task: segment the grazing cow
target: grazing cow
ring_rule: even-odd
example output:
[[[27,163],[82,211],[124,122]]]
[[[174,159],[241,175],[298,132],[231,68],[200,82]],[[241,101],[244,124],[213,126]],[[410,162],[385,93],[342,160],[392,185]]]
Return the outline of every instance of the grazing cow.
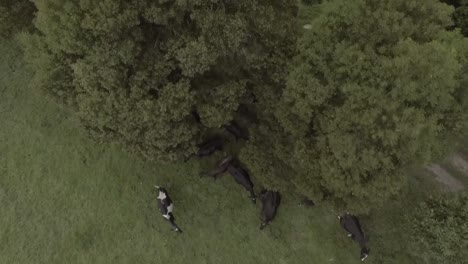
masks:
[[[172,212],[173,212],[173,204],[171,199],[168,194],[168,192],[163,188],[158,186],[154,186],[157,188],[158,192],[157,202],[158,206],[160,212],[166,220],[168,220],[174,229],[173,230],[179,233],[182,233],[182,231],[175,223],[175,219]]]
[[[246,170],[245,170],[241,167],[233,164],[229,164],[227,168],[228,172],[232,175],[237,183],[243,186],[246,190],[250,192],[250,198],[251,200],[255,205],[256,201],[256,196],[253,188],[253,184],[250,179],[250,177]]]
[[[246,131],[239,126],[235,121],[232,121],[228,124],[223,126],[228,132],[235,136],[237,142],[238,138],[239,139],[249,140],[249,138]]]
[[[219,161],[217,167],[213,170],[209,172],[204,174],[204,176],[211,177],[212,177],[216,180],[218,175],[219,175],[225,172],[233,160],[233,158],[232,156],[228,156]]]
[[[260,226],[260,230],[263,230],[274,218],[276,214],[278,208],[280,204],[281,197],[279,192],[276,192],[263,190],[260,195],[260,198],[262,202],[262,222]]]
[[[302,201],[300,202],[299,206],[308,207],[310,207],[315,206],[315,202],[307,197],[304,197]]]
[[[223,148],[223,142],[221,138],[217,137],[207,140],[201,144],[198,145],[199,149],[195,155],[199,157],[209,156],[218,150],[222,150]],[[186,162],[195,154],[192,154],[183,161]]]
[[[247,104],[240,104],[237,110],[237,114],[243,118],[247,120],[251,123],[257,123],[258,121],[258,119],[255,111],[252,110],[252,106]],[[255,97],[254,93],[253,95],[252,93],[252,97]]]
[[[191,113],[193,118],[194,118],[195,122],[199,124],[201,124],[201,120],[200,116],[197,111],[193,110]]]
[[[216,137],[206,141],[199,145],[199,149],[196,154],[198,157],[202,157],[211,155],[212,154],[216,151],[218,150],[222,150],[223,146],[223,142],[221,138]]]
[[[367,258],[370,251],[366,246],[366,239],[361,227],[360,223],[357,217],[348,213],[347,213],[343,216],[338,216],[341,226],[348,232],[348,236],[359,244],[361,249],[361,260],[363,261]]]

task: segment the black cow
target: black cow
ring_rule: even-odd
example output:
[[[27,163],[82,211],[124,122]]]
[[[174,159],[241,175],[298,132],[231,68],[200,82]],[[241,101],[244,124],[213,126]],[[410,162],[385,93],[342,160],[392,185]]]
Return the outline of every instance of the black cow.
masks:
[[[235,121],[232,121],[228,124],[223,126],[228,132],[235,136],[237,142],[238,139],[250,140],[249,139],[247,132],[238,125]]]
[[[201,157],[208,156],[212,154],[218,150],[222,150],[223,148],[223,141],[220,137],[215,137],[205,141],[201,144],[198,145],[199,149],[196,153],[191,155],[185,159],[185,163],[186,162],[194,155]]]
[[[212,154],[216,151],[218,150],[222,150],[223,146],[223,142],[221,138],[217,137],[215,137],[204,142],[198,146],[200,148],[199,149],[196,154],[198,157],[202,157],[211,155]]]
[[[251,183],[250,177],[246,170],[244,170],[241,166],[233,164],[229,164],[228,168],[227,166],[227,171],[232,175],[237,183],[241,185],[249,192],[250,192],[250,198],[251,200],[255,205],[256,201],[256,196],[253,187],[254,187],[252,181]]]
[[[219,161],[217,167],[213,170],[209,172],[204,174],[204,176],[211,177],[212,177],[216,180],[219,175],[225,172],[233,160],[233,158],[232,156],[228,156]],[[203,176],[202,174],[201,176]]]
[[[201,124],[201,120],[200,116],[197,111],[194,110],[191,112],[192,116],[197,124]]]
[[[274,218],[276,214],[278,208],[280,204],[281,198],[280,193],[278,192],[269,191],[263,190],[260,194],[260,198],[262,202],[262,210],[261,214],[262,218],[262,222],[260,226],[260,230],[263,230]]]
[[[299,202],[299,206],[306,207],[310,207],[315,206],[315,202],[307,197],[304,197],[300,203]]]
[[[367,258],[370,251],[366,246],[366,239],[361,227],[360,223],[357,217],[348,213],[347,213],[343,216],[338,216],[341,226],[348,232],[348,236],[359,244],[361,249],[361,260],[363,261]]]
[[[157,202],[159,210],[163,217],[170,222],[170,223],[174,229],[173,230],[179,233],[182,233],[182,231],[175,223],[175,219],[172,212],[173,212],[173,205],[172,201],[167,192],[165,189],[158,186],[154,186],[157,188],[158,192]]]
[[[252,105],[248,104],[240,104],[236,112],[237,112],[237,114],[251,123],[256,123],[258,122],[258,118],[256,114],[256,111],[253,110],[254,107]],[[252,97],[255,97],[254,93],[253,95],[252,93]]]

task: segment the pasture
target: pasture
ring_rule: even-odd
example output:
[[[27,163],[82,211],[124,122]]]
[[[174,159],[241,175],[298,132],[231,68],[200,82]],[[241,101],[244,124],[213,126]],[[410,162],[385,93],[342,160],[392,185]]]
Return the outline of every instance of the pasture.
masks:
[[[126,152],[119,147],[90,141],[78,127],[72,115],[46,99],[28,84],[32,75],[23,65],[18,46],[13,42],[1,40],[0,51],[0,206],[0,263],[16,264],[41,263],[53,264],[98,263],[192,263],[196,264],[211,263],[254,263],[258,264],[267,263],[326,263],[347,264],[360,263],[358,246],[350,241],[339,227],[336,217],[325,209],[318,207],[305,209],[297,206],[299,199],[285,194],[276,220],[263,231],[259,230],[260,221],[259,217],[260,203],[255,206],[247,199],[248,194],[227,175],[216,181],[198,176],[201,170],[199,163],[192,161],[186,164],[164,165],[144,161]],[[170,231],[170,225],[157,213],[154,188],[155,184],[167,186],[175,205],[174,211],[177,222],[184,232],[180,235]]]

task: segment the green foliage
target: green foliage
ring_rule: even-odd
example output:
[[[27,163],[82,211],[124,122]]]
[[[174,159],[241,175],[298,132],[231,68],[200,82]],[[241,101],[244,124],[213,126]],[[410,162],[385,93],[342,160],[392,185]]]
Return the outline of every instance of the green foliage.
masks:
[[[305,31],[294,52],[296,40],[296,1],[230,1],[226,0],[194,1],[173,0],[156,2],[148,0],[116,1],[38,0],[35,24],[39,31],[21,36],[27,60],[35,70],[33,85],[41,88],[58,101],[74,109],[85,128],[97,139],[122,143],[130,149],[150,159],[169,161],[180,160],[192,154],[201,140],[233,119],[243,119],[239,109],[241,105],[252,111],[255,118],[241,120],[249,129],[251,140],[240,151],[240,157],[260,184],[275,189],[296,190],[317,200],[329,200],[360,212],[382,204],[390,197],[398,193],[405,183],[403,169],[416,162],[426,162],[443,155],[453,145],[451,141],[466,127],[467,42],[457,31],[447,32],[453,9],[434,0],[392,1],[363,0],[341,1],[326,1],[320,5],[321,15],[311,21],[312,29]],[[199,113],[202,122],[198,124],[192,112]],[[295,54],[293,65],[288,65]]]
[[[28,0],[0,0],[0,36],[6,38],[18,32],[28,28],[32,28],[32,21],[34,13],[36,10],[34,4]]]
[[[301,3],[305,5],[308,5],[321,4],[323,0],[301,0]]]
[[[252,88],[260,84],[276,87],[285,76],[285,59],[291,56],[295,39],[294,29],[295,1],[221,1],[185,1],[181,0],[161,1],[140,0],[124,1],[107,0],[103,1],[39,0],[36,3],[38,10],[35,24],[39,32],[31,35],[22,36],[27,58],[35,70],[34,85],[39,86],[59,101],[73,107],[77,112],[85,128],[98,139],[122,142],[131,149],[151,159],[164,160],[179,160],[193,153],[196,145],[210,131],[219,128],[233,119],[240,104],[253,102],[253,95],[262,98],[269,89]],[[197,123],[192,114],[194,110],[201,116],[201,124]]]
[[[454,19],[457,26],[461,29],[463,34],[467,37],[468,37],[468,1],[466,0],[461,0],[460,2],[460,6],[456,8],[456,10],[454,14]]]
[[[456,32],[448,32],[444,29],[451,23],[451,8],[436,1],[418,0],[355,0],[351,1],[330,1],[322,5],[322,14],[312,21],[312,29],[305,32],[298,45],[300,54],[296,57],[279,104],[275,111],[276,118],[282,126],[279,130],[272,125],[258,138],[268,138],[271,134],[276,135],[264,145],[254,140],[252,144],[263,153],[273,152],[274,165],[289,174],[262,175],[264,165],[256,163],[254,158],[250,158],[249,166],[260,174],[265,185],[275,181],[287,180],[303,193],[319,199],[332,199],[339,205],[359,211],[367,211],[372,207],[381,205],[391,196],[397,194],[405,182],[403,169],[414,162],[427,162],[445,153],[452,145],[446,140],[453,135],[462,133],[464,113],[464,99],[467,87],[460,84],[466,53],[466,41]]]
[[[372,252],[372,258],[369,259],[371,263],[388,264],[412,264],[416,263],[423,264],[429,264],[415,254],[415,250],[411,245],[412,226],[411,221],[414,217],[415,209],[428,197],[436,193],[440,193],[440,185],[430,180],[432,176],[427,174],[425,170],[419,168],[416,170],[409,170],[406,172],[410,177],[407,178],[407,183],[398,196],[392,198],[385,202],[385,206],[372,210],[370,214],[362,219],[362,224],[367,231],[368,241],[368,245]]]
[[[445,263],[464,264],[468,259],[468,225],[468,194],[452,197],[443,197],[445,196],[432,197],[421,203],[415,212],[415,217],[412,221],[414,252],[424,258],[430,263]]]
[[[455,26],[461,29],[462,33],[466,36],[468,36],[468,0],[441,0],[441,2],[443,2],[449,5],[451,5],[455,7],[455,12],[453,13],[453,17],[455,24]]]

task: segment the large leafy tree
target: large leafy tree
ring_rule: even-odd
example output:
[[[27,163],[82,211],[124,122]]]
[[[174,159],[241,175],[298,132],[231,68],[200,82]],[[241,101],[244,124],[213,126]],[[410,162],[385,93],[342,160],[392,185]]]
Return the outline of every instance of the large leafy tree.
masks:
[[[323,13],[312,21],[312,29],[306,32],[298,44],[299,53],[291,70],[279,106],[275,111],[277,117],[259,128],[251,144],[243,152],[244,158],[256,175],[260,175],[266,185],[295,187],[303,193],[319,199],[330,199],[351,209],[366,211],[373,206],[381,205],[390,196],[398,193],[405,182],[404,168],[416,162],[428,161],[443,152],[449,137],[462,131],[466,90],[467,86],[461,85],[463,66],[466,61],[466,42],[458,32],[449,32],[445,30],[451,23],[451,8],[435,0],[352,0],[348,1],[329,1],[322,6]],[[279,127],[272,125],[277,121],[281,123]]]
[[[278,95],[280,81],[285,78],[285,62],[291,55],[295,41],[294,27],[295,1],[239,0],[188,1],[184,0],[105,0],[101,1],[75,0],[37,0],[36,4],[38,9],[36,22],[38,33],[23,37],[27,57],[36,70],[34,82],[58,100],[74,107],[84,127],[98,138],[120,142],[149,158],[163,160],[179,160],[191,154],[205,134],[220,127],[233,119],[240,104],[252,103],[254,99],[262,103],[266,101],[271,90]]]
[[[461,29],[462,33],[466,36],[468,36],[468,0],[440,0],[445,3],[446,3],[455,7],[455,11],[453,15],[454,23],[455,21],[455,26]]]
[[[32,28],[32,20],[34,16],[35,8],[34,4],[28,0],[0,0],[0,37],[10,37],[14,34],[22,30]]]
[[[460,0],[460,4],[456,9],[455,13],[454,14],[454,19],[456,24],[461,30],[464,35],[468,37],[468,0]]]

